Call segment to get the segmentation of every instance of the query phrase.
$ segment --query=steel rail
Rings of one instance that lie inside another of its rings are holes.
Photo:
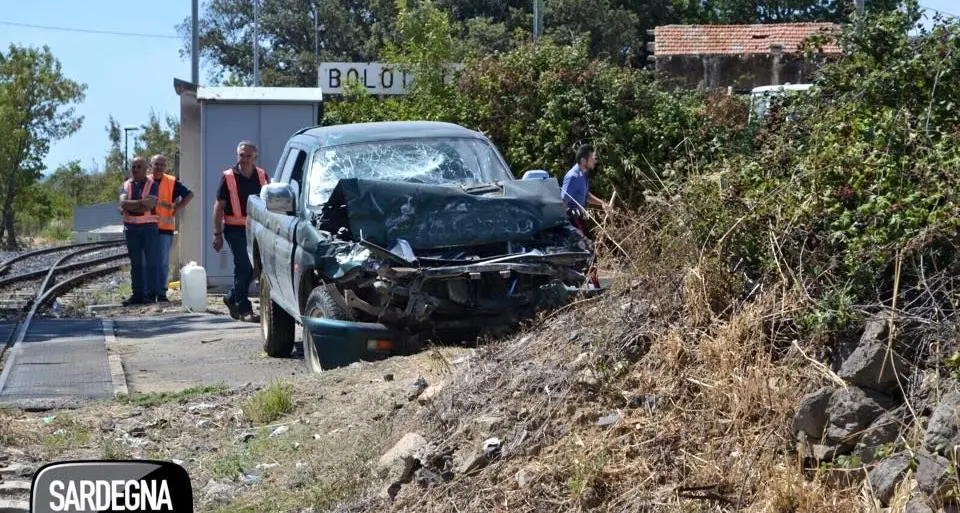
[[[109,256],[100,258],[71,264],[58,268],[52,267],[48,269],[33,271],[3,278],[0,278],[0,287],[4,287],[13,283],[34,279],[48,275],[51,270],[56,269],[56,271],[69,271],[83,268],[96,263],[101,263],[109,261],[117,255],[111,255]],[[83,253],[97,251],[110,248],[114,246],[119,246],[122,244],[112,244],[104,247],[90,248],[66,255],[65,257],[71,257]],[[59,262],[66,258],[61,258]]]
[[[33,301],[25,318],[19,325],[15,336],[10,339],[0,352],[0,359],[9,348],[9,355],[0,374],[0,391],[5,386],[11,369],[14,367],[19,346],[23,343],[32,321],[40,307],[48,303],[64,291],[78,284],[93,278],[116,271],[126,265],[126,262],[120,261],[101,268],[88,271],[66,279],[47,290],[38,292],[37,299]],[[108,256],[103,259],[118,260],[124,259],[128,256],[124,254]],[[59,269],[52,265],[47,278],[44,282],[44,287],[52,275]],[[99,265],[105,262],[86,261],[78,263],[88,266]],[[58,263],[64,260],[68,257],[62,257]]]
[[[65,261],[84,254],[103,250],[97,246],[96,248],[85,248],[65,255],[56,261],[49,269],[37,293],[37,299],[41,298],[46,291],[52,277],[58,271],[63,271],[78,268],[83,268],[113,261],[128,256],[124,254],[109,255],[96,259],[70,264],[74,267],[68,268],[67,266],[61,267],[61,264]],[[30,307],[37,300],[30,300],[25,308]]]
[[[29,258],[46,254],[69,250],[69,249],[101,245],[109,246],[122,244],[122,241],[118,242],[108,241],[110,242],[97,241],[99,242],[91,242],[57,246],[30,251],[13,257],[1,262],[0,263],[0,276],[4,275],[8,273],[13,264]]]

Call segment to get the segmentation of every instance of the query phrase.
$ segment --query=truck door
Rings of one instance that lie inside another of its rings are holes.
[[[291,314],[299,313],[299,307],[294,285],[294,257],[297,246],[296,233],[299,218],[295,210],[287,215],[275,214],[278,220],[274,251],[276,269],[274,274],[277,281],[278,303]],[[302,148],[291,145],[279,181],[291,184],[298,193],[297,205],[303,204],[299,196],[302,194],[303,172],[306,166],[307,152]]]
[[[257,240],[262,271],[262,277],[268,280],[272,295],[275,299],[279,298],[279,283],[277,279],[277,259],[275,251],[275,239],[279,236],[282,217],[275,214],[265,208],[262,210],[261,223],[253,234]],[[271,182],[275,183],[279,181],[288,158],[289,151],[285,150],[278,163],[271,177]]]

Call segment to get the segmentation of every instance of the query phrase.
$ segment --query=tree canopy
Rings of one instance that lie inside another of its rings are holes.
[[[0,141],[0,180],[3,190],[3,209],[0,236],[6,234],[6,248],[16,248],[15,203],[42,177],[43,161],[53,142],[68,136],[79,129],[83,118],[75,113],[75,104],[83,100],[86,86],[67,78],[62,72],[60,63],[53,55],[48,47],[33,48],[11,45],[6,53],[0,52],[0,133],[6,134]]]
[[[581,38],[587,38],[589,56],[638,67],[646,63],[646,31],[665,24],[765,23],[770,22],[848,22],[853,10],[853,3],[847,0],[542,0],[545,38],[559,44],[568,44]],[[398,3],[393,0],[273,0],[261,3],[259,23],[261,85],[313,87],[317,82],[317,62],[366,62],[384,59],[388,47],[403,44],[402,34],[397,30]],[[457,36],[456,42],[463,50],[479,57],[509,51],[532,38],[533,0],[437,0],[436,7],[448,17]],[[216,82],[230,81],[234,85],[253,83],[253,4],[248,0],[212,0],[203,6],[199,22],[202,56],[215,70],[211,78]],[[185,42],[182,55],[190,55],[190,18],[177,26]],[[876,0],[867,3],[870,10],[890,10],[896,8],[897,0]],[[422,2],[408,2],[415,9]]]

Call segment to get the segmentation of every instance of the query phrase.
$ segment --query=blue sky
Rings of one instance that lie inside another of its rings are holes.
[[[146,0],[36,0],[30,1],[0,0],[0,44],[5,52],[10,43],[31,46],[48,45],[62,64],[64,73],[71,78],[87,84],[86,98],[77,110],[85,117],[83,126],[76,134],[55,144],[45,160],[49,171],[76,158],[86,168],[101,166],[108,147],[106,128],[109,115],[113,115],[122,126],[146,123],[152,108],[163,119],[167,113],[179,118],[179,102],[173,88],[173,78],[190,79],[190,60],[179,56],[183,43],[176,35],[175,26],[190,14],[191,0],[150,1]],[[160,35],[169,37],[124,36],[17,26],[8,23],[88,30]],[[921,5],[960,16],[958,0],[922,0]],[[207,74],[201,60],[200,74],[202,84]]]
[[[55,144],[44,161],[51,171],[61,164],[77,158],[86,169],[92,167],[94,160],[101,167],[109,145],[106,128],[111,113],[121,126],[145,124],[152,108],[163,119],[166,113],[179,118],[179,101],[173,87],[173,78],[190,79],[190,59],[180,59],[179,51],[183,43],[177,36],[175,26],[191,14],[191,0],[148,1],[144,0],[40,0],[26,1],[0,0],[0,44],[5,53],[10,43],[39,47],[46,44],[60,61],[65,75],[87,85],[86,98],[77,111],[85,117],[82,128],[72,136]],[[14,26],[3,23],[15,23],[79,29],[173,36],[169,38],[99,34]],[[205,76],[201,66],[201,79]]]

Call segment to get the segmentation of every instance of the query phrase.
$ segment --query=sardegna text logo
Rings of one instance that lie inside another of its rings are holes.
[[[31,513],[74,512],[166,512],[193,513],[193,495],[189,475],[183,467],[172,462],[143,460],[123,461],[101,460],[97,461],[65,461],[45,465],[34,475],[31,494]]]

